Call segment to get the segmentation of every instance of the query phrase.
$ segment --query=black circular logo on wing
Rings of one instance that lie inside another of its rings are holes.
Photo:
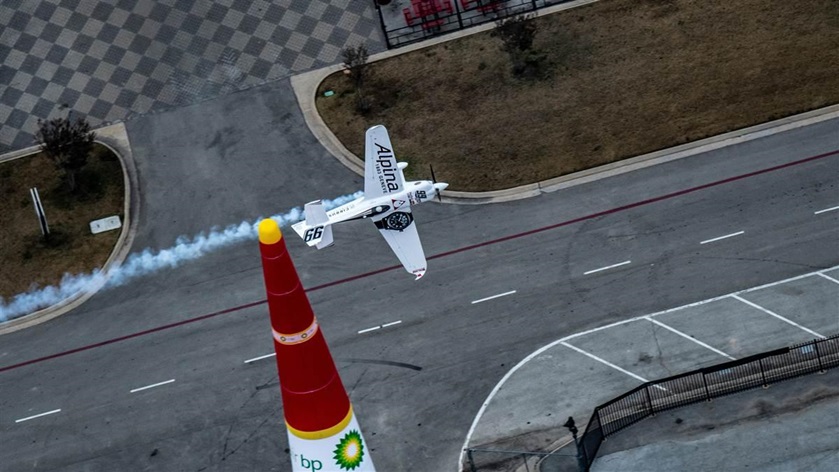
[[[387,216],[384,220],[383,220],[387,229],[389,229],[401,231],[408,227],[412,222],[413,218],[411,213],[401,212],[395,212]]]

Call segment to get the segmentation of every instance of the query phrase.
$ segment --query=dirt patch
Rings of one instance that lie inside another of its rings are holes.
[[[120,233],[118,229],[94,235],[90,231],[90,221],[118,214],[123,221],[124,195],[123,172],[118,158],[107,147],[96,144],[87,165],[79,177],[81,185],[90,190],[82,197],[67,195],[61,181],[61,176],[47,156],[41,153],[0,164],[0,268],[0,296],[7,298],[36,286],[44,286],[58,283],[64,273],[86,273],[103,266],[112,251]],[[42,201],[51,232],[50,240],[43,239],[29,193],[30,187],[37,187]]]
[[[546,179],[776,119],[839,102],[839,2],[832,0],[739,0],[604,0],[590,5],[539,18],[535,47],[546,53],[547,79],[523,81],[512,77],[507,56],[499,50],[500,41],[484,32],[375,63],[367,89],[373,108],[365,117],[355,113],[352,86],[342,73],[333,74],[320,85],[316,104],[327,125],[351,152],[363,156],[363,130],[381,122],[389,128],[399,159],[409,162],[406,177],[429,178],[428,164],[433,164],[438,178],[451,183],[450,189],[472,191],[502,189]],[[326,90],[336,91],[332,97],[323,97]]]

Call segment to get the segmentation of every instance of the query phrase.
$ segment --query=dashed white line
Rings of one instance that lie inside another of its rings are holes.
[[[61,409],[57,409],[50,411],[31,416],[15,420],[15,423],[19,423],[45,416],[57,413],[61,411]]]
[[[245,364],[247,364],[264,359],[275,356],[277,354],[275,353],[270,353],[272,354],[268,354],[254,358],[247,360],[244,361]]]
[[[599,272],[629,264],[632,262],[628,260],[627,261],[596,269],[585,272],[584,273],[583,275],[588,275]]]
[[[826,337],[816,332],[805,327],[790,320],[767,309],[761,306],[747,300],[737,295],[733,295],[732,298],[736,299],[783,321],[789,324],[807,332],[821,339],[825,339]]]
[[[700,242],[701,245],[707,244],[713,242],[719,241],[725,239],[741,235],[745,233],[745,231],[740,231],[738,232],[729,234],[714,238]]]
[[[720,355],[728,358],[732,360],[736,360],[735,358],[729,355],[722,351],[717,349],[690,336],[686,334],[652,318],[648,316],[645,316],[645,319],[678,335],[712,351]]]
[[[134,393],[145,390],[153,388],[171,383],[175,382],[175,379],[171,379],[169,380],[150,385],[130,390],[130,393]]]
[[[828,208],[820,210],[814,212],[815,215],[832,211],[839,210],[839,206],[835,206],[835,207]]]
[[[400,324],[401,323],[402,323],[401,319],[396,321],[387,323],[369,328],[364,329],[357,332],[358,334],[362,334],[384,328]]]
[[[480,299],[472,301],[471,304],[475,304],[502,297],[514,294],[518,291],[512,290],[507,292]]]

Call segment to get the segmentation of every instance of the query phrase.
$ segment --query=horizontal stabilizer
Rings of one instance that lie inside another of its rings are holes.
[[[315,246],[319,249],[330,246],[333,242],[332,229],[321,199],[306,204],[304,209],[305,221],[295,223],[292,227],[308,246]]]

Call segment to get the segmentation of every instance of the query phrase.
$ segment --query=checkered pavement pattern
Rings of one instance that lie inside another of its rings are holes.
[[[0,0],[0,153],[33,145],[38,120],[62,116],[59,107],[66,106],[77,116],[86,116],[94,127],[138,115],[189,104],[340,61],[340,51],[346,46],[365,42],[371,53],[386,49],[373,1],[341,0]]]

